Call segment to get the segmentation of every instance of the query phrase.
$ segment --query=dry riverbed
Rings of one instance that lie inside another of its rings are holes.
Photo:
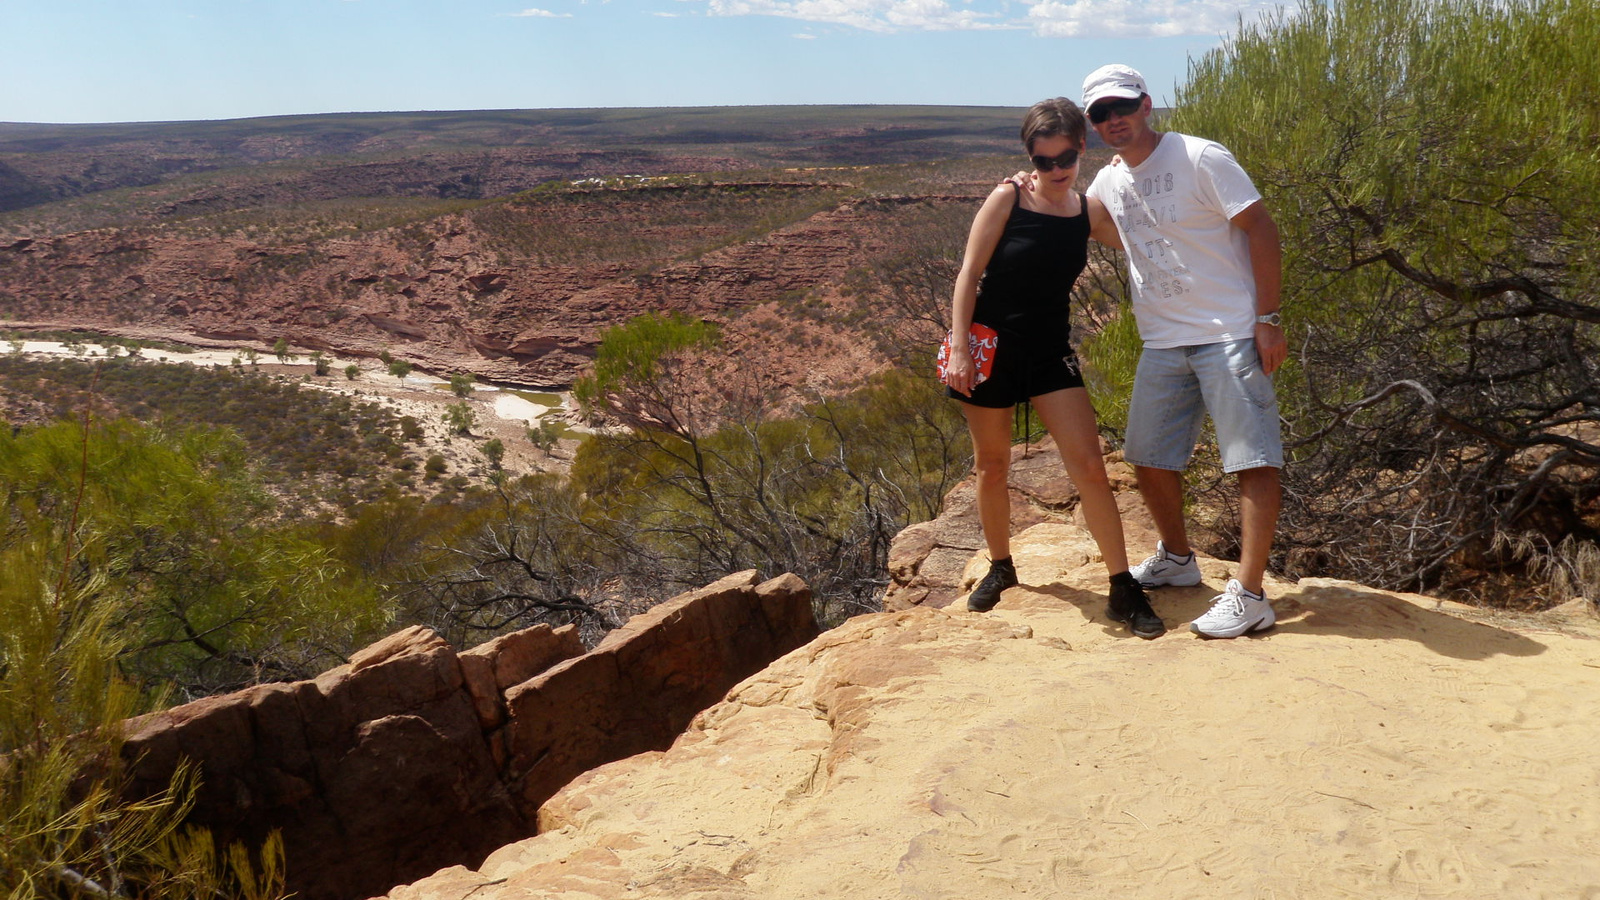
[[[526,390],[513,386],[477,383],[466,400],[476,420],[469,436],[455,433],[444,423],[447,408],[464,401],[449,390],[448,380],[416,371],[398,379],[381,360],[327,355],[330,375],[315,377],[315,363],[306,351],[294,352],[282,361],[269,350],[241,348],[194,348],[186,352],[146,347],[137,354],[150,361],[220,367],[241,366],[279,377],[301,381],[305,386],[382,404],[401,416],[413,416],[423,428],[424,436],[419,449],[423,456],[443,455],[450,473],[483,478],[491,469],[481,449],[491,439],[498,438],[504,447],[503,468],[514,475],[538,471],[564,471],[585,430],[574,423],[570,393]],[[56,341],[20,340],[0,348],[0,352],[93,359],[129,354],[125,347],[88,342],[72,345]],[[563,436],[546,452],[529,435],[543,425],[558,430]],[[356,366],[355,378],[347,377],[346,368]]]

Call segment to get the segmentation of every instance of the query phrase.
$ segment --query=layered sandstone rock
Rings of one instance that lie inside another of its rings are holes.
[[[203,700],[129,722],[125,756],[133,768],[132,793],[142,797],[162,789],[181,759],[198,763],[203,784],[189,822],[211,828],[219,840],[258,844],[275,828],[284,834],[290,889],[308,900],[361,898],[451,864],[474,864],[497,847],[534,833],[534,812],[556,789],[588,768],[646,750],[662,750],[700,712],[741,679],[816,635],[809,589],[792,575],[761,583],[748,571],[669,601],[632,620],[585,654],[573,628],[532,627],[460,654],[425,627],[409,628],[357,653],[347,665],[307,682],[268,685]]]
[[[832,291],[882,243],[877,233],[888,199],[841,205],[755,239],[700,253],[692,222],[675,229],[650,221],[628,224],[582,216],[618,215],[602,195],[573,210],[563,227],[580,241],[633,226],[655,235],[634,258],[565,263],[507,253],[504,235],[465,216],[443,216],[420,227],[290,243],[259,241],[237,236],[188,237],[164,231],[105,229],[0,243],[0,295],[6,296],[13,326],[89,329],[198,344],[270,346],[281,337],[291,345],[352,357],[378,357],[384,351],[433,373],[469,372],[484,380],[565,386],[587,367],[597,351],[601,331],[646,312],[671,310],[702,318],[727,319],[799,294]],[[841,357],[840,372],[869,373],[885,364],[867,342],[854,335],[823,352],[807,352],[803,371],[815,371],[819,358]],[[800,354],[780,339],[767,350],[781,364]],[[751,335],[749,353],[773,343],[773,336]],[[768,185],[771,190],[815,191],[815,186]],[[811,334],[833,331],[807,321]],[[648,202],[619,195],[615,203]]]
[[[1581,896],[1600,890],[1600,796],[1592,749],[1600,714],[1600,624],[1589,601],[1553,617],[1497,618],[1414,595],[1398,595],[1326,579],[1266,583],[1280,617],[1275,630],[1231,641],[1205,641],[1183,629],[1232,573],[1230,564],[1202,557],[1203,585],[1156,591],[1155,606],[1174,629],[1156,641],[1140,641],[1104,618],[1104,570],[1087,535],[1071,525],[1044,522],[1021,532],[1013,542],[1021,583],[987,616],[927,606],[854,618],[739,685],[664,753],[646,753],[593,770],[561,791],[538,812],[541,834],[494,852],[480,867],[456,867],[390,892],[392,900],[738,898],[942,898],[1539,897]]]

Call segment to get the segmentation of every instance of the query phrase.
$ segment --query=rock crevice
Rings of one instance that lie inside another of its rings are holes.
[[[451,865],[475,865],[495,849],[535,833],[536,810],[563,785],[590,768],[641,752],[666,749],[700,711],[716,702],[736,683],[817,635],[809,589],[792,575],[762,583],[747,571],[675,598],[635,618],[586,654],[573,627],[536,626],[459,653],[431,630],[418,626],[396,633],[356,653],[348,664],[306,682],[267,685],[192,703],[128,722],[124,754],[131,773],[130,797],[159,792],[183,759],[199,765],[202,783],[189,823],[210,828],[218,840],[258,845],[274,829],[284,836],[290,890],[306,900],[356,900]]]

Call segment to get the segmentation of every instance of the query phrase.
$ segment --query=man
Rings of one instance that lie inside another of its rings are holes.
[[[1229,638],[1273,626],[1276,617],[1264,593],[1263,578],[1280,507],[1281,438],[1272,375],[1288,356],[1279,320],[1281,258],[1278,231],[1249,178],[1226,148],[1211,141],[1151,128],[1152,105],[1142,75],[1125,65],[1107,65],[1088,75],[1083,86],[1083,106],[1098,134],[1121,158],[1100,171],[1086,194],[1106,205],[1129,260],[1135,316],[1144,345],[1131,398],[1124,457],[1136,469],[1139,489],[1161,537],[1154,554],[1131,571],[1145,587],[1197,584],[1202,579],[1184,528],[1182,477],[1208,411],[1214,422],[1224,471],[1238,476],[1242,520],[1241,553],[1237,575],[1190,629],[1206,637]]]

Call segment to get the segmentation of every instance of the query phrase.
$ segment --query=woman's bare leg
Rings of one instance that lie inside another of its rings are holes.
[[[1086,389],[1070,388],[1032,398],[1032,402],[1046,428],[1054,439],[1066,470],[1077,488],[1086,523],[1101,552],[1109,574],[1115,575],[1128,570],[1127,551],[1120,513],[1110,486],[1099,441],[1097,422]]]

